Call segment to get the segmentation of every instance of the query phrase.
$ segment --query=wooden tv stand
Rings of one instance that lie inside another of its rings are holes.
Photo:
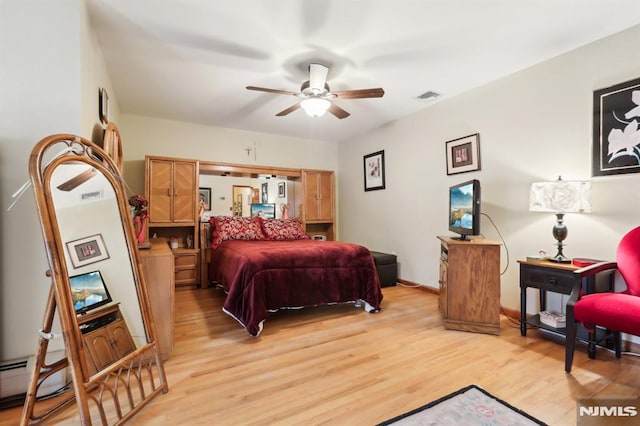
[[[476,237],[472,237],[471,241],[464,241],[438,236],[441,243],[440,258],[439,296],[439,305],[444,321],[444,327],[448,329],[495,334],[500,334],[500,243],[495,242]]]
[[[123,318],[118,303],[78,316],[78,322],[83,338],[83,346],[87,354],[86,358],[89,374],[93,375],[112,364],[136,349],[134,341]]]

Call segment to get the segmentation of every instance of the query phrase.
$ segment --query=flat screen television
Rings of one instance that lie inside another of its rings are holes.
[[[89,311],[112,301],[111,297],[100,272],[101,271],[94,271],[69,277],[73,301],[76,314],[83,314]]]
[[[275,203],[252,203],[251,206],[251,217],[258,216],[267,219],[271,219],[275,218],[276,211],[276,207]]]
[[[480,219],[481,211],[480,184],[479,180],[475,179],[449,187],[449,230],[460,235],[454,239],[463,240],[469,240],[468,235],[480,235]]]

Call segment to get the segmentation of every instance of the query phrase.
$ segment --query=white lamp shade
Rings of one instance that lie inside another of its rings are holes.
[[[323,98],[315,97],[311,97],[302,101],[300,105],[310,117],[318,117],[324,115],[327,110],[330,106],[331,102]]]
[[[529,207],[529,211],[563,213],[586,213],[591,212],[591,183],[583,181],[567,181],[559,179],[551,182],[538,182],[532,183],[530,192]]]

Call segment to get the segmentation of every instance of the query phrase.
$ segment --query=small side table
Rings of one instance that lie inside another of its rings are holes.
[[[555,328],[541,322],[539,314],[528,316],[526,312],[527,300],[527,288],[538,288],[540,293],[540,311],[546,310],[546,297],[548,292],[570,295],[573,287],[580,278],[573,272],[579,268],[571,264],[546,261],[531,261],[519,260],[520,268],[520,282],[521,304],[520,328],[522,337],[527,335],[527,325],[553,332],[566,337],[566,328]],[[578,338],[588,343],[588,354],[591,359],[595,358],[596,348],[596,342],[606,338],[606,330],[597,329],[595,333],[588,333],[584,327],[579,327]],[[586,292],[595,292],[596,285],[594,276],[583,280],[581,284]]]

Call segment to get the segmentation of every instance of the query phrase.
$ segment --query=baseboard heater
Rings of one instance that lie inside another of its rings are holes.
[[[0,410],[23,405],[26,398],[27,380],[27,360],[19,361],[2,364],[0,366],[0,383],[3,383],[0,387]]]

